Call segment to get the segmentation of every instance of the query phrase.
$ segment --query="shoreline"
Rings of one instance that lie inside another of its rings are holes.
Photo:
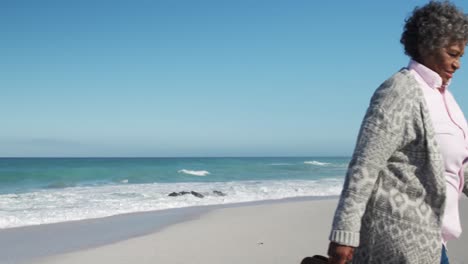
[[[273,200],[210,206],[203,206],[115,216],[104,218],[22,228],[18,228],[8,236],[6,230],[0,231],[0,263],[39,263],[43,264],[106,263],[120,264],[134,262],[143,263],[183,263],[187,262],[212,264],[217,263],[299,263],[303,257],[319,254],[325,255],[328,244],[328,236],[338,197],[299,197]],[[468,243],[468,234],[463,234],[459,240],[449,242],[448,250],[451,263],[468,263],[468,253],[465,248]],[[468,230],[468,199],[464,198],[460,203],[461,220],[463,229]]]
[[[29,263],[28,261],[35,259],[85,250],[112,244],[138,237],[144,236],[158,232],[173,225],[194,220],[214,210],[218,209],[292,202],[297,201],[336,199],[337,196],[309,196],[305,197],[298,197],[278,199],[214,205],[205,205],[140,212],[122,214],[105,217],[64,222],[0,229],[0,263]],[[44,237],[48,238],[44,244]],[[21,247],[16,246],[21,243]]]

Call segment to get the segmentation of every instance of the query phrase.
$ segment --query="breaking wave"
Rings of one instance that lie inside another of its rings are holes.
[[[304,164],[306,164],[318,166],[327,166],[332,164],[330,163],[315,161],[315,160],[313,161],[305,161]]]
[[[178,173],[189,174],[187,175],[202,176],[206,176],[210,174],[211,173],[205,170],[195,171],[196,170],[191,170],[181,169],[183,170],[179,170]]]

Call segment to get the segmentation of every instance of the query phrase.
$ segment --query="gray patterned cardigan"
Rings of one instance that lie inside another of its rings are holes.
[[[344,185],[335,215],[329,240],[345,245],[357,247],[354,254],[353,263],[440,263],[442,242],[441,241],[441,223],[445,205],[445,183],[442,158],[435,140],[433,127],[422,91],[417,82],[408,70],[402,69],[386,81],[378,88],[373,96],[361,127],[352,159],[349,166]],[[464,193],[468,195],[468,177],[465,176]]]

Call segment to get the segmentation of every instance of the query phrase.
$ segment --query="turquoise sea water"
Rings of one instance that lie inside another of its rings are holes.
[[[319,196],[338,195],[341,189],[349,158],[337,157],[282,157],[278,158],[0,158],[0,228],[5,228],[109,216],[117,214],[200,205],[219,204],[305,196]],[[194,191],[203,195],[203,198],[190,195],[170,197],[169,192]]]

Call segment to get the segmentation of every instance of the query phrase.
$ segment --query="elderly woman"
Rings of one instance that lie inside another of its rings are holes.
[[[468,177],[463,177],[463,165],[468,158],[468,127],[464,116],[448,88],[453,75],[460,67],[460,59],[463,55],[468,38],[468,17],[450,2],[432,2],[414,10],[412,16],[407,19],[401,39],[406,54],[411,57],[409,66],[396,73],[378,88],[372,98],[361,128],[335,215],[330,236],[329,263],[344,263],[352,259],[352,263],[448,263],[445,247],[447,241],[457,238],[461,232],[458,208],[458,200],[462,191],[468,195]]]

